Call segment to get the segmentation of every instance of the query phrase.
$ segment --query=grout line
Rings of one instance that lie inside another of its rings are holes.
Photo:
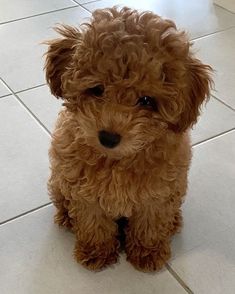
[[[14,97],[23,107],[36,121],[43,129],[50,137],[51,135],[51,133],[41,121],[37,117],[30,109],[19,97],[10,87],[1,77],[0,79],[2,82],[11,93]]]
[[[79,5],[79,3],[75,0],[71,0],[74,4]]]
[[[234,28],[235,26],[235,25],[231,25],[233,26],[230,26],[227,28],[221,30],[215,31],[211,33],[206,34],[192,39],[189,40],[191,41],[197,41],[201,39],[203,39],[210,36],[220,33],[221,33]]]
[[[39,119],[31,110],[19,97],[17,94],[13,93],[13,94],[16,99],[28,112],[38,123],[49,136],[51,136],[51,134],[50,130],[47,129],[47,128]]]
[[[220,5],[216,3],[213,3],[213,5],[219,7],[219,8],[224,10],[225,11],[230,13],[234,15],[235,13]]]
[[[2,96],[0,96],[0,99],[3,98],[7,97],[13,94],[10,93]]]
[[[28,91],[29,90],[30,90],[42,87],[42,86],[46,86],[48,84],[44,83],[42,84],[41,84],[31,87],[21,90],[15,92],[13,93],[17,94]]]
[[[22,20],[33,18],[39,16],[45,15],[46,14],[50,14],[52,13],[61,11],[70,9],[78,7],[78,4],[74,4],[73,6],[62,8],[50,11],[45,12],[32,15],[24,17],[23,17],[16,19],[3,22],[0,23],[0,25],[8,24],[14,22],[16,22]]]
[[[5,220],[1,222],[0,221],[0,226],[3,225],[4,225],[17,219],[25,216],[29,214],[37,211],[41,209],[51,205],[52,203],[53,202],[49,202],[47,203],[42,205],[27,211],[20,214],[16,216],[9,219]]]
[[[225,135],[233,132],[234,130],[235,132],[235,127],[232,128],[221,133],[213,136],[209,138],[198,142],[192,145],[193,148],[208,142],[213,141],[213,140],[221,137]]]
[[[87,2],[82,3],[76,2],[79,0],[73,0],[74,2],[81,6],[84,5],[88,4],[103,1],[101,0],[87,0]]]
[[[85,4],[80,4],[81,7],[91,14],[92,12],[87,8],[84,6]],[[87,4],[87,3],[86,3]]]
[[[211,94],[212,97],[227,107],[233,111],[235,111],[235,109],[231,106],[219,98],[218,98],[213,94]]]
[[[14,92],[2,78],[0,76],[0,82],[1,80],[2,84],[4,84],[4,85],[8,90],[8,91],[11,93],[7,95],[11,95],[15,93]]]
[[[166,267],[169,272],[173,277],[174,278],[176,279],[179,284],[183,287],[186,292],[190,294],[194,294],[193,292],[180,277],[170,266],[167,262]]]

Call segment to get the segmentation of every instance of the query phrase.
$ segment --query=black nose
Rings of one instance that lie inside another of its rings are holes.
[[[119,134],[107,132],[103,130],[99,132],[99,140],[102,145],[108,148],[112,148],[116,147],[119,143],[121,139],[121,136]]]

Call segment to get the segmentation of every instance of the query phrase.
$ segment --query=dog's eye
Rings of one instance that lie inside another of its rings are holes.
[[[98,85],[92,88],[89,88],[87,91],[88,94],[91,95],[98,97],[101,97],[104,91],[104,89],[103,85]]]
[[[149,96],[142,96],[144,97],[140,97],[137,102],[137,106],[138,104],[139,106],[152,109],[156,111],[157,109],[157,104],[154,98],[153,98]]]

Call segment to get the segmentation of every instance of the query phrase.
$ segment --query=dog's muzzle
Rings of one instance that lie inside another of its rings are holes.
[[[109,148],[113,148],[117,146],[120,142],[121,140],[121,136],[119,134],[113,133],[108,132],[104,130],[98,132],[100,133],[98,134],[100,143],[105,147]]]

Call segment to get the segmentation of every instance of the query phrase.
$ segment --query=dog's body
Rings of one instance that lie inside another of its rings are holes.
[[[159,270],[170,257],[170,238],[181,227],[181,214],[180,207],[187,188],[187,174],[191,157],[191,151],[188,130],[196,121],[201,103],[209,94],[210,78],[209,74],[210,68],[193,57],[189,50],[189,44],[184,33],[177,32],[173,23],[150,13],[139,14],[135,11],[125,8],[120,11],[116,9],[95,11],[92,23],[82,32],[70,27],[58,30],[65,37],[51,42],[47,57],[46,69],[47,77],[53,95],[64,98],[66,108],[60,113],[54,133],[50,153],[52,174],[48,185],[51,197],[57,209],[56,222],[73,230],[77,237],[75,256],[78,261],[90,269],[99,269],[116,262],[118,257],[119,247],[117,220],[122,217],[128,218],[128,224],[125,230],[126,236],[125,247],[128,259],[135,267],[144,271]]]

